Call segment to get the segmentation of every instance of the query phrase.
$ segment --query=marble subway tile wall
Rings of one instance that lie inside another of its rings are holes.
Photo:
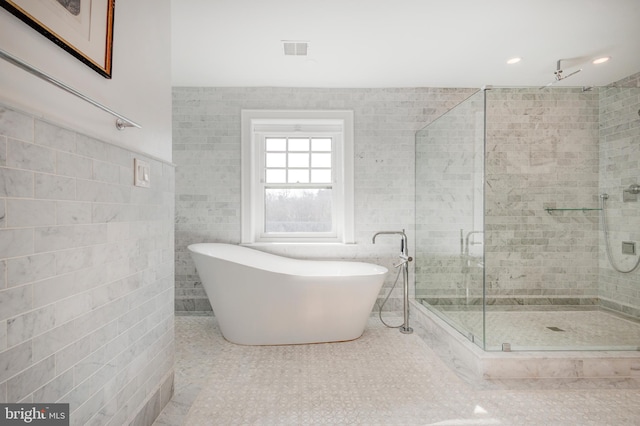
[[[150,424],[171,397],[173,380],[174,166],[57,126],[0,105],[0,402],[62,402],[70,404],[70,425],[99,424],[103,425]],[[133,157],[148,161],[151,166],[151,188],[133,187]]]
[[[584,92],[580,89],[554,88],[550,90],[530,89],[493,89],[487,93],[486,190],[485,206],[486,282],[488,296],[517,298],[520,304],[597,304],[598,286],[598,211],[558,211],[548,214],[544,208],[598,208],[598,172],[599,168],[598,133],[599,110],[598,91]]]
[[[610,87],[600,89],[600,192],[610,194],[607,203],[607,215],[610,233],[610,245],[613,259],[621,270],[631,270],[638,256],[621,254],[621,241],[631,241],[636,243],[636,248],[640,253],[640,201],[630,202],[623,202],[622,190],[632,184],[640,184],[640,72],[616,83]],[[601,232],[600,248],[599,291],[601,305],[640,318],[640,269],[628,274],[617,273],[607,260],[603,236]]]
[[[184,314],[211,314],[211,309],[186,248],[189,244],[201,242],[220,242],[239,243],[240,237],[240,109],[349,109],[355,112],[355,201],[356,245],[338,248],[280,248],[279,253],[295,257],[356,259],[370,261],[390,267],[399,249],[399,242],[393,238],[371,245],[371,237],[376,231],[407,229],[413,251],[414,197],[414,144],[415,132],[473,93],[474,89],[404,88],[382,89],[231,88],[173,88],[173,157],[176,167],[176,312]],[[398,286],[387,307],[393,310],[401,310],[400,290]],[[386,294],[396,275],[392,271],[382,292]]]

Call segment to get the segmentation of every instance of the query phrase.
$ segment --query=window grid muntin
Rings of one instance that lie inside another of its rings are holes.
[[[332,137],[324,136],[317,137],[315,136],[268,136],[265,137],[264,162],[264,181],[267,185],[274,184],[302,185],[306,184],[319,185],[328,185],[332,184],[334,180],[333,173],[334,151],[333,150],[334,142]],[[302,167],[290,166],[290,155],[297,156],[295,155],[307,154],[307,167]],[[285,167],[269,167],[269,154],[281,155],[284,154],[285,163]],[[328,154],[330,163],[328,167],[313,167],[314,157],[314,154],[322,155],[325,159]],[[282,182],[270,181],[269,176],[274,174],[269,171],[284,171],[286,181]],[[312,171],[329,172],[329,178],[324,181],[313,182],[314,175]],[[299,181],[301,180],[292,181],[290,171],[297,173],[306,171],[306,178],[304,182]],[[270,149],[270,146],[276,145],[276,141],[281,141],[285,141],[284,150],[280,149]],[[299,149],[296,145],[303,140],[307,140],[308,142],[306,150]],[[314,144],[325,149],[318,149],[314,150]],[[323,144],[329,144],[329,151]]]

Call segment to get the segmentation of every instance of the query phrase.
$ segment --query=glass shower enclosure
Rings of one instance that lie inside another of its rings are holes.
[[[579,88],[491,88],[477,92],[416,134],[416,214],[415,299],[484,350],[640,350],[640,269],[626,274],[615,271],[605,253],[605,243],[610,243],[613,261],[628,269],[638,259],[631,249],[640,243],[640,202],[624,192],[631,185],[640,183],[640,89],[633,79],[629,87]],[[608,241],[604,239],[601,195],[607,193]]]

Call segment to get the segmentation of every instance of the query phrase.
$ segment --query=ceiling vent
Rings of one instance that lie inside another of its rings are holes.
[[[285,56],[307,56],[308,48],[308,41],[283,41],[284,52]]]

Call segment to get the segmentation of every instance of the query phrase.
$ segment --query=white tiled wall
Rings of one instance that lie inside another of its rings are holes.
[[[416,131],[476,91],[472,89],[401,88],[397,89],[312,89],[290,88],[174,88],[173,119],[173,159],[177,166],[176,173],[176,312],[209,313],[210,307],[186,248],[188,244],[202,242],[224,242],[239,243],[240,237],[240,109],[352,109],[355,117],[355,201],[356,245],[337,249],[281,248],[278,252],[295,257],[356,258],[382,264],[390,268],[400,249],[399,239],[390,237],[378,239],[375,246],[370,243],[375,231],[406,229],[413,248],[414,198],[414,139]],[[385,308],[400,309],[398,292]],[[387,292],[395,277],[395,271],[390,274],[382,294]]]
[[[637,133],[637,92],[613,93],[610,89],[553,88],[549,90],[529,89],[494,89],[488,92],[487,125],[487,181],[485,206],[487,294],[491,297],[510,299],[515,303],[548,304],[598,304],[598,297],[619,309],[627,301],[637,308],[639,297],[631,276],[605,278],[608,273],[598,269],[603,263],[598,211],[559,211],[548,214],[544,208],[599,208],[598,196],[612,172],[617,185],[633,183],[637,173]],[[430,89],[178,88],[174,88],[174,158],[176,165],[176,311],[206,314],[211,310],[185,247],[190,243],[212,241],[237,243],[240,235],[240,117],[240,109],[354,109],[356,120],[356,246],[335,252],[289,248],[276,250],[295,257],[316,257],[359,258],[390,266],[396,241],[386,248],[370,245],[371,235],[377,230],[407,228],[414,249],[414,133],[474,92],[470,90]],[[439,268],[431,268],[431,273],[449,273],[442,268],[460,269],[459,238],[449,238],[449,246],[438,245],[436,252],[451,251],[453,260]],[[465,284],[444,278],[439,288],[428,287],[430,295],[466,296]],[[474,159],[460,154],[452,164],[441,165],[447,173],[466,173]],[[624,169],[615,156],[601,164],[603,146],[612,146],[628,160]],[[452,190],[444,190],[438,203],[451,203]],[[618,111],[601,112],[615,107],[623,108],[628,119],[623,123]],[[615,215],[638,216],[628,208],[611,212]],[[459,138],[464,139],[466,122],[455,126]],[[472,287],[471,296],[480,296],[481,288]],[[428,160],[438,162],[431,151],[424,153]],[[392,297],[391,309],[399,308],[397,297]],[[467,138],[472,142],[477,136],[472,128]],[[625,239],[638,240],[638,235],[627,233]],[[630,76],[624,87],[639,79]],[[464,228],[477,229],[475,222]],[[450,151],[456,148],[448,145],[442,148]],[[435,189],[428,196],[438,198]],[[474,194],[461,195],[468,200]],[[382,292],[388,291],[389,281]]]
[[[174,170],[173,166],[53,125],[0,105],[0,402],[70,402],[71,425],[98,424],[118,426],[125,424],[150,424],[171,396],[173,379],[173,266]],[[133,157],[150,161],[152,187],[148,189],[133,187]]]

